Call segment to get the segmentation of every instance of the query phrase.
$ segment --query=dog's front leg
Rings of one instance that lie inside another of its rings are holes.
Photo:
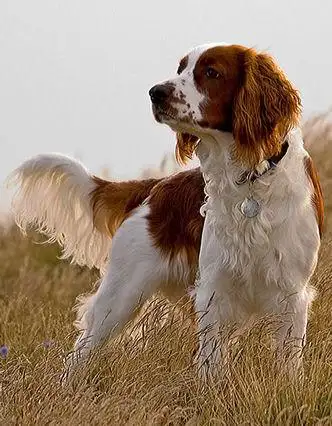
[[[284,296],[276,311],[281,317],[281,325],[276,329],[275,336],[279,364],[285,368],[286,366],[287,373],[294,377],[301,365],[303,348],[306,342],[306,332],[308,313],[314,293],[309,287],[289,295]]]
[[[227,274],[219,274],[213,274],[201,275],[196,291],[195,305],[198,319],[199,339],[199,350],[197,356],[197,361],[200,375],[205,380],[214,375],[223,360],[227,359],[227,351],[229,338],[229,334],[225,327],[231,323],[231,319],[230,304],[228,300],[227,292],[223,293],[223,289],[227,288],[230,284],[230,280]]]

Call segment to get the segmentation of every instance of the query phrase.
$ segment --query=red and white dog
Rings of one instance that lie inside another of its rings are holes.
[[[74,348],[78,361],[107,338],[120,332],[141,305],[158,290],[174,301],[193,291],[197,313],[202,314],[199,324],[201,332],[198,360],[204,373],[215,367],[228,342],[222,335],[223,351],[215,350],[222,326],[231,324],[240,327],[254,315],[283,314],[283,326],[276,331],[275,338],[280,349],[288,340],[293,354],[300,354],[305,337],[308,312],[314,293],[308,282],[316,266],[323,220],[323,200],[318,178],[297,126],[300,118],[300,97],[270,56],[238,45],[215,44],[199,46],[181,59],[176,77],[153,87],[150,91],[155,119],[170,126],[177,134],[177,156],[182,162],[196,153],[200,161],[200,169],[185,171],[168,178],[117,183],[105,181],[89,174],[82,164],[67,157],[55,154],[38,156],[25,162],[14,172],[18,185],[18,191],[13,201],[17,222],[23,229],[32,224],[63,246],[65,256],[82,265],[95,266],[102,270],[103,278],[96,293],[81,301],[76,324],[80,332]],[[291,357],[292,367],[297,367],[300,356]]]

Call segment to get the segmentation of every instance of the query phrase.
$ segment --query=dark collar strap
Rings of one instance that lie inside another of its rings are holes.
[[[240,177],[236,182],[239,186],[249,181],[253,183],[256,179],[262,176],[266,173],[272,169],[274,169],[286,154],[288,150],[289,146],[287,139],[282,145],[281,150],[279,154],[275,155],[270,158],[266,160],[268,162],[269,166],[263,173],[259,173],[257,170],[251,171],[246,171],[242,173]]]

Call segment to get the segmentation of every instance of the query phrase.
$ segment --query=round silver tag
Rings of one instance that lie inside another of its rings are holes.
[[[261,209],[260,205],[258,201],[250,197],[246,197],[240,206],[240,210],[243,215],[248,218],[251,218],[257,216]]]

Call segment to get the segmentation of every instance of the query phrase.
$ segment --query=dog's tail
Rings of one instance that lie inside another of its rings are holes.
[[[31,227],[48,236],[50,242],[58,242],[63,249],[63,258],[71,257],[73,262],[90,267],[104,268],[109,253],[111,238],[125,218],[148,197],[153,186],[157,183],[159,179],[149,179],[140,181],[118,182],[109,182],[91,175],[81,163],[64,155],[57,154],[37,155],[26,161],[9,176],[8,183],[15,185],[16,191],[12,202],[12,206],[16,222],[23,232]]]

